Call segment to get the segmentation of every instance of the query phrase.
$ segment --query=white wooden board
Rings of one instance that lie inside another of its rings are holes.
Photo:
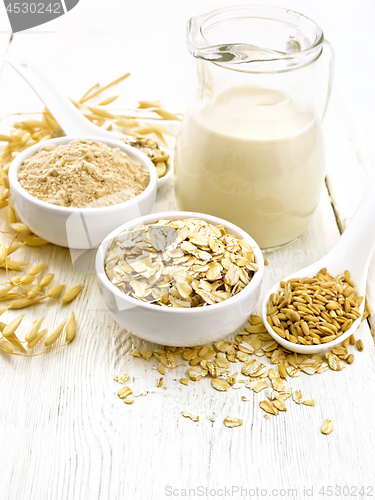
[[[27,312],[28,321],[45,314],[47,325],[59,324],[74,309],[78,323],[77,339],[70,346],[33,359],[11,357],[0,354],[0,398],[2,402],[0,417],[0,498],[8,500],[168,499],[169,487],[180,490],[202,488],[229,488],[260,489],[252,498],[268,498],[259,491],[264,488],[274,498],[307,498],[303,488],[314,488],[312,498],[318,499],[321,486],[353,486],[351,498],[361,498],[359,487],[375,487],[373,467],[375,456],[372,440],[375,430],[372,390],[375,379],[375,350],[368,323],[363,323],[358,334],[366,344],[363,353],[356,353],[355,363],[340,373],[329,372],[311,377],[303,375],[289,383],[293,388],[301,389],[305,399],[314,398],[317,406],[310,408],[289,403],[287,413],[266,421],[257,403],[265,397],[243,389],[221,394],[212,389],[207,379],[186,388],[177,382],[187,368],[182,366],[164,376],[165,389],[155,387],[159,374],[153,367],[155,359],[147,363],[128,355],[134,346],[144,346],[141,341],[124,332],[109,318],[100,299],[94,276],[78,274],[72,267],[68,250],[49,246],[19,253],[19,261],[26,257],[31,263],[48,262],[57,282],[69,285],[84,282],[86,286],[77,301],[63,309],[52,304],[40,305]],[[32,57],[60,89],[73,97],[78,97],[99,79],[103,84],[130,69],[134,75],[120,86],[123,106],[142,98],[161,98],[173,109],[183,111],[194,88],[194,65],[185,48],[184,31],[186,19],[191,15],[224,5],[210,2],[143,4],[134,7],[128,2],[92,0],[93,9],[89,27],[82,24],[88,0],[81,0],[76,16],[72,10],[70,23],[55,22],[48,34],[47,24],[40,34],[19,34],[13,40],[8,54]],[[354,212],[374,167],[374,150],[369,130],[374,129],[373,107],[374,67],[366,54],[375,43],[375,35],[371,29],[372,2],[333,2],[328,5],[321,0],[313,3],[292,1],[287,6],[305,12],[322,25],[336,51],[337,71],[332,101],[324,124],[327,155],[327,187],[310,228],[302,238],[283,250],[269,254],[262,293],[280,278],[320,258],[335,244]],[[0,77],[0,114],[22,111],[38,111],[42,106],[30,89],[8,67]],[[149,393],[128,408],[115,394],[118,387],[111,376],[124,371],[131,375],[131,384],[137,392],[143,388]],[[154,212],[175,208],[172,186],[166,186],[159,193]],[[370,304],[375,311],[375,261],[369,274],[368,293]],[[245,424],[237,429],[226,429],[221,421],[230,414],[243,419]],[[327,417],[333,421],[335,429],[329,437],[320,434],[320,426]],[[184,410],[200,415],[199,424],[181,417]],[[234,490],[233,498],[247,498],[243,492]],[[247,403],[240,401],[243,393],[252,399]],[[347,498],[343,490],[335,498]],[[7,320],[17,315],[8,312]]]

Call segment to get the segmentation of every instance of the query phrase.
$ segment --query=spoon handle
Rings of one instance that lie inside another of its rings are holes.
[[[87,135],[115,139],[114,134],[101,129],[87,120],[68,98],[60,94],[38,68],[29,61],[25,59],[17,59],[6,56],[5,61],[15,69],[26,81],[33,89],[41,99],[67,136],[80,137]]]
[[[369,266],[375,247],[375,179],[372,179],[368,188],[348,227],[346,228],[339,241],[330,254],[330,258],[336,258],[340,261],[347,264],[348,268],[350,267],[352,274],[356,276],[356,281],[358,287],[365,286]]]

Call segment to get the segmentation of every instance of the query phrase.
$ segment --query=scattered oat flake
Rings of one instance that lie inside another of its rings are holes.
[[[253,325],[262,324],[262,318],[261,320],[260,316],[256,315],[251,315],[250,318],[250,323]]]
[[[270,418],[271,417],[267,414],[263,414],[263,417],[269,420]]]
[[[280,399],[277,399],[270,404],[272,404],[280,411],[287,411],[287,408],[284,401]]]
[[[137,349],[136,349],[132,351],[131,356],[140,358],[142,356],[140,351]]]
[[[300,390],[297,390],[292,393],[292,395],[293,401],[298,404],[300,404],[302,401],[302,394]]]
[[[276,399],[277,399],[284,402],[292,396],[292,390],[290,389],[286,389],[282,391],[281,391]]]
[[[278,415],[279,411],[278,410],[274,405],[274,404],[267,400],[266,400],[259,402],[260,409],[261,407],[264,411],[273,415]]]
[[[147,395],[148,393],[148,391],[143,388],[142,388],[138,390],[140,391],[135,394],[136,393],[133,393],[134,397],[143,397]]]
[[[126,373],[122,373],[124,374],[115,374],[113,377],[114,380],[120,383],[126,382],[129,378],[129,375]]]
[[[229,416],[224,419],[224,425],[229,428],[231,428],[238,427],[243,425],[243,420],[230,416]]]
[[[302,403],[304,405],[313,407],[311,406],[315,406],[315,400],[304,400]]]
[[[157,368],[157,369],[161,375],[165,375],[166,374],[166,370],[164,366],[160,364],[159,364]]]
[[[157,386],[158,387],[162,387],[163,385],[163,381],[164,383],[163,377],[161,377],[158,379]]]
[[[267,398],[272,401],[278,398],[279,397],[279,393],[270,387],[266,390],[266,394],[265,392]]]
[[[269,375],[270,380],[273,380],[279,378],[279,376],[275,370],[271,368],[269,371],[268,377]]]
[[[285,385],[281,378],[279,377],[272,379],[272,385],[274,389],[275,390],[279,392],[285,390]]]
[[[186,386],[187,386],[191,383],[191,379],[187,378],[181,378],[180,381],[180,383]]]
[[[239,383],[234,383],[231,387],[236,390],[241,388],[243,386]]]
[[[266,380],[255,380],[246,384],[246,387],[251,389],[255,392],[258,393],[262,390],[267,388],[268,386],[268,384]]]
[[[153,353],[150,349],[146,349],[141,352],[142,357],[147,361],[152,357]]]
[[[185,411],[182,411],[181,413],[184,418],[188,418],[195,422],[198,422],[199,420],[199,416],[193,414]]]
[[[249,402],[251,400],[245,397],[247,396],[243,396],[241,397],[242,401],[247,402]]]
[[[125,398],[133,392],[132,389],[127,386],[123,386],[125,387],[120,388],[118,392],[117,393],[120,399],[124,399]]]
[[[343,369],[343,365],[340,359],[334,354],[330,352],[326,354],[326,355],[328,362],[329,368],[334,371],[340,371]]]
[[[124,398],[124,403],[129,405],[134,403],[134,399],[133,395],[129,395]]]
[[[333,430],[333,425],[332,423],[328,418],[323,424],[321,428],[321,432],[326,435],[330,434]]]
[[[226,380],[217,378],[213,378],[211,381],[211,383],[212,387],[218,391],[220,391],[224,392],[228,390],[230,386]]]
[[[188,370],[189,376],[192,381],[198,381],[203,377],[204,377],[208,374],[208,370],[203,369],[201,366],[195,366],[193,367]]]
[[[286,369],[287,374],[291,377],[299,377],[300,375],[300,371],[299,369],[294,367],[291,365],[289,365]],[[328,370],[328,365],[326,365],[327,367]],[[319,371],[318,372],[319,374]]]

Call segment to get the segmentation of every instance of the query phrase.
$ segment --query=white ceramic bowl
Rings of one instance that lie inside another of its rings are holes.
[[[76,208],[62,207],[42,201],[32,196],[20,186],[18,179],[18,172],[25,159],[37,153],[40,149],[48,144],[60,145],[65,144],[77,139],[72,137],[62,137],[42,142],[28,148],[17,156],[13,161],[9,170],[9,181],[12,201],[16,211],[22,221],[37,235],[54,244],[75,249],[88,249],[97,247],[109,233],[120,225],[133,219],[151,212],[155,201],[158,177],[154,166],[149,158],[135,148],[120,142],[94,137],[85,136],[78,139],[96,140],[114,148],[118,147],[123,151],[133,160],[138,162],[150,172],[150,182],[146,189],[136,197],[128,201],[107,207],[93,208]]]
[[[127,330],[146,340],[164,345],[183,346],[189,346],[200,345],[215,341],[236,330],[245,322],[253,310],[259,297],[264,270],[264,260],[260,249],[256,242],[244,231],[238,227],[224,220],[212,216],[196,213],[175,211],[152,214],[124,224],[108,235],[97,251],[96,268],[101,295],[115,321]],[[150,224],[155,223],[160,219],[174,219],[199,218],[215,225],[224,225],[229,233],[248,242],[254,249],[256,261],[259,267],[252,280],[242,291],[230,298],[220,303],[198,308],[185,309],[175,308],[166,308],[152,304],[142,302],[123,293],[109,281],[104,270],[104,260],[107,253],[107,249],[112,240],[126,229],[131,229],[141,224]]]

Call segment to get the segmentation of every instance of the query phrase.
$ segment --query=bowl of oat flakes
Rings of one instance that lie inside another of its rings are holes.
[[[259,246],[244,230],[222,219],[204,214],[175,211],[148,215],[122,225],[108,235],[98,249],[96,260],[96,269],[101,295],[111,315],[119,325],[143,339],[164,345],[183,346],[199,345],[215,341],[238,329],[248,318],[258,301],[264,269],[264,260]]]
[[[62,137],[44,141],[28,148],[15,157],[9,169],[9,180],[12,203],[19,218],[37,235],[54,244],[75,249],[88,249],[97,247],[108,233],[120,225],[135,218],[150,213],[154,205],[157,187],[157,175],[154,165],[148,157],[133,147],[121,142],[92,137],[78,138]]]

